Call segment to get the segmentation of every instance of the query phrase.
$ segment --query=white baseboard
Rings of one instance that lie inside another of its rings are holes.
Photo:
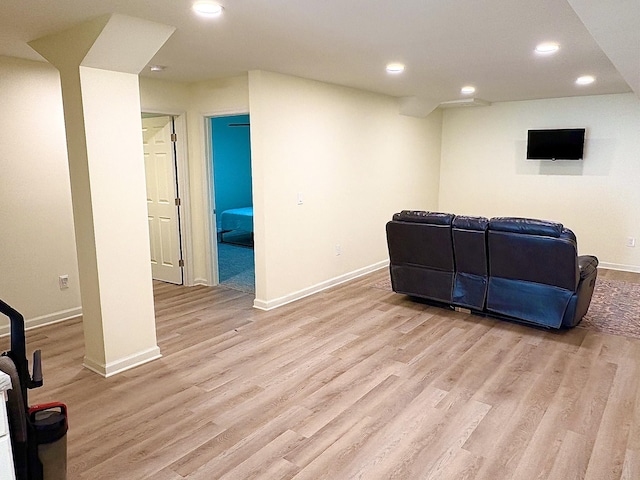
[[[195,278],[193,282],[193,286],[210,286],[207,279],[203,278]]]
[[[640,273],[640,266],[627,265],[610,263],[604,262],[600,262],[598,266],[602,268],[607,269],[622,271],[637,273]]]
[[[156,346],[147,350],[128,356],[114,362],[111,362],[104,364],[95,361],[85,356],[83,362],[83,366],[88,369],[106,378],[157,359],[162,357],[159,347]]]
[[[33,318],[34,319],[25,319],[25,329],[28,330],[39,327],[65,321],[76,318],[82,315],[82,310],[80,306],[75,308],[69,309]],[[8,335],[10,332],[10,324],[0,326],[0,337]]]
[[[278,298],[269,301],[254,299],[254,308],[262,310],[270,310],[295,301],[348,281],[386,267],[390,264],[388,259],[375,264],[341,275],[309,287]]]

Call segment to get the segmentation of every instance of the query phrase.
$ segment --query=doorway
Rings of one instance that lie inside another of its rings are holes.
[[[211,155],[213,178],[214,223],[216,231],[218,282],[222,286],[250,293],[255,293],[255,267],[253,243],[253,206],[249,114],[211,117],[209,123],[211,138]]]
[[[143,144],[147,191],[147,199],[150,245],[150,257],[153,279],[180,285],[184,283],[180,209],[181,205],[178,184],[175,119],[172,115],[142,114],[142,122]]]

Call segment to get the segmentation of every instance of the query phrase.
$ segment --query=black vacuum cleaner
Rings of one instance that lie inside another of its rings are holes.
[[[66,480],[67,455],[66,450],[66,437],[68,426],[66,405],[59,403],[51,403],[29,406],[27,391],[43,385],[40,350],[36,350],[33,355],[33,375],[30,375],[26,351],[25,323],[22,315],[0,299],[0,312],[10,319],[11,349],[0,356],[0,370],[9,375],[12,383],[12,389],[8,391],[7,407],[12,449],[17,480]]]

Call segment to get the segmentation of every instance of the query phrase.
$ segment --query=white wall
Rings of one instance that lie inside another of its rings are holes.
[[[59,75],[55,68],[46,64],[5,57],[0,57],[0,152],[0,207],[2,223],[0,231],[0,297],[23,314],[30,324],[67,318],[79,314],[80,299],[67,156]],[[59,290],[58,275],[69,274],[69,290]],[[0,333],[6,333],[8,323],[3,316],[0,320]]]
[[[498,103],[488,107],[447,110],[443,118],[442,153],[439,205],[440,210],[460,214],[491,216],[518,216],[548,219],[561,222],[576,233],[580,254],[595,254],[606,266],[640,271],[640,243],[633,249],[625,246],[627,237],[634,237],[640,242],[640,99],[632,94],[610,95]],[[527,129],[581,127],[587,128],[584,161],[526,161]]]
[[[256,306],[269,308],[314,291],[363,269],[379,267],[388,258],[384,226],[394,212],[404,208],[434,209],[437,204],[440,155],[441,112],[436,112],[426,120],[398,115],[398,102],[390,97],[273,73],[255,71],[249,73],[249,83],[256,248]],[[298,193],[302,195],[304,204],[298,205]],[[336,257],[336,245],[340,245],[341,255]]]
[[[188,83],[166,81],[147,77],[139,77],[141,112],[159,113],[180,114],[184,113],[188,110],[190,102],[190,92]]]
[[[82,297],[85,337],[85,365],[106,376],[160,356],[156,341],[155,321],[149,246],[148,218],[138,75],[80,66],[78,91],[69,88],[67,74],[73,79],[73,72],[62,73],[65,91],[66,127],[70,137],[84,138],[86,146],[72,148],[72,141],[68,141],[74,207],[83,202],[85,208],[74,208],[80,273],[83,279]],[[76,116],[74,110],[80,102],[73,99],[82,95],[82,110]]]
[[[81,313],[81,308],[64,121],[59,73],[49,64],[0,56],[0,103],[3,113],[0,123],[3,133],[0,137],[0,166],[2,170],[2,183],[0,187],[3,227],[0,233],[0,298],[20,311],[30,325],[72,317]],[[248,81],[246,76],[188,84],[140,77],[140,99],[142,111],[171,113],[185,115],[188,133],[187,144],[192,205],[192,264],[195,278],[207,282],[209,273],[206,243],[210,240],[204,227],[207,217],[203,200],[207,193],[203,186],[204,130],[204,115],[240,109],[248,112]],[[58,275],[69,274],[69,290],[59,290]],[[0,320],[0,334],[8,332],[8,323],[3,316]]]
[[[190,230],[191,276],[195,284],[209,284],[213,281],[209,266],[211,262],[209,248],[210,236],[206,227],[209,221],[208,201],[209,189],[207,177],[211,173],[207,171],[206,164],[209,160],[207,156],[206,145],[209,130],[205,128],[205,119],[209,116],[249,111],[248,86],[247,75],[236,77],[204,81],[191,84],[165,81],[146,77],[140,77],[141,108],[143,112],[154,112],[184,115],[186,119],[190,209]]]
[[[385,261],[387,255],[383,227],[393,212],[404,208],[435,209],[461,214],[530,216],[560,221],[577,233],[581,253],[595,253],[605,264],[633,269],[640,268],[640,194],[636,184],[640,176],[640,100],[631,94],[501,103],[489,107],[435,112],[426,119],[401,116],[394,98],[267,72],[253,72],[248,76],[190,84],[140,78],[142,110],[186,114],[192,207],[194,269],[196,278],[208,279],[206,189],[204,172],[205,116],[247,110],[251,113],[258,248],[258,305],[267,308],[311,292]],[[0,297],[22,312],[28,320],[39,322],[65,318],[79,313],[80,301],[60,85],[57,70],[44,63],[0,57],[1,153],[2,183],[0,187],[3,227],[0,237]],[[586,159],[580,163],[525,161],[526,131],[530,128],[566,126],[587,127]],[[58,275],[70,276],[70,289],[58,289]],[[623,246],[629,235],[639,240],[636,249]],[[297,206],[297,193],[302,192],[304,205]],[[6,330],[6,322],[0,318],[0,333]],[[343,254],[334,255],[338,243]]]
[[[208,208],[211,204],[209,198],[212,180],[211,161],[206,148],[207,142],[210,138],[210,132],[206,118],[212,116],[249,111],[249,101],[248,80],[247,75],[243,76],[199,82],[190,85],[191,100],[188,118],[190,170],[191,179],[192,211],[193,218],[192,229],[194,239],[194,262],[196,266],[196,283],[212,283],[214,274],[209,270],[212,255],[210,231],[206,228],[212,220],[212,212]],[[215,239],[215,226],[213,235]]]
[[[436,112],[426,120],[398,115],[397,101],[391,97],[265,72],[254,72],[249,75],[185,85],[146,78],[140,78],[142,110],[171,113],[186,111],[188,138],[193,263],[196,283],[210,283],[208,244],[210,238],[206,226],[209,221],[206,142],[209,132],[205,125],[205,117],[250,111],[252,127],[252,151],[256,232],[257,306],[269,308],[312,292],[366,269],[383,264],[387,257],[384,225],[395,211],[405,208],[435,209],[437,205],[441,130],[441,112]],[[303,193],[304,205],[297,206],[297,194]],[[342,254],[335,256],[336,244],[341,246]],[[259,232],[269,232],[268,238]]]

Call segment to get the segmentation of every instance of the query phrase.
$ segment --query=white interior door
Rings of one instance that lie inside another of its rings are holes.
[[[172,141],[173,121],[169,115],[142,119],[143,131],[144,154],[146,174],[148,214],[150,241],[150,250],[153,279],[178,284],[183,284],[179,227],[179,205],[177,188],[174,149]]]

